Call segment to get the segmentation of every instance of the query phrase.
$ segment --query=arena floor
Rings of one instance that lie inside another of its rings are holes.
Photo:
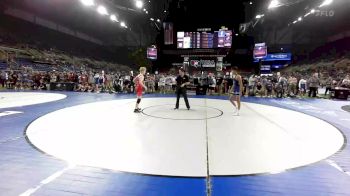
[[[350,153],[346,138],[350,133],[350,113],[341,109],[350,102],[315,99],[280,99],[244,98],[244,102],[239,116],[235,115],[227,97],[203,96],[190,96],[191,111],[186,109],[174,110],[175,97],[168,95],[146,95],[141,104],[143,109],[141,114],[133,113],[135,100],[133,95],[119,95],[61,92],[57,93],[31,92],[14,92],[8,91],[0,93],[0,194],[5,196],[18,195],[26,196],[31,195],[259,195],[350,195]]]

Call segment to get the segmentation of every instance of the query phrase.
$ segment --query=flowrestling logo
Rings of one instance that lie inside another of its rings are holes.
[[[318,17],[333,17],[335,15],[335,11],[333,10],[315,10],[315,16]]]
[[[288,54],[271,54],[271,58],[281,59],[288,58]]]
[[[201,60],[200,63],[202,66],[203,67],[215,67],[215,61],[213,60]]]
[[[215,60],[191,60],[190,63],[190,65],[196,68],[202,67],[211,68],[215,67]]]

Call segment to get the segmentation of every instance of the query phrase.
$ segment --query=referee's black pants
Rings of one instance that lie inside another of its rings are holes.
[[[185,87],[180,87],[182,88],[177,88],[176,92],[177,96],[177,99],[175,108],[179,108],[179,103],[180,95],[182,94],[184,98],[185,102],[187,108],[190,109],[190,106],[188,101],[186,89]]]
[[[312,93],[312,97],[316,97],[317,92],[318,88],[316,87],[309,87],[309,96],[310,98]]]

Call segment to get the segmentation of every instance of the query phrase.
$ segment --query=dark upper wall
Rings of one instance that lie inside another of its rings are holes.
[[[149,22],[148,15],[147,17],[138,12],[127,10],[120,10],[118,6],[113,1],[107,0],[103,3],[108,7],[110,13],[116,13],[120,21],[125,21],[126,23],[131,29],[125,29],[120,27],[119,23],[114,23],[106,16],[99,15],[94,8],[84,6],[77,0],[52,0],[48,1],[34,0],[23,0],[19,1],[7,0],[2,0],[0,3],[0,10],[4,13],[13,13],[13,10],[18,10],[23,13],[19,18],[41,25],[50,25],[47,27],[59,26],[74,32],[72,34],[79,34],[99,41],[106,45],[135,47],[136,46],[144,46],[148,45],[154,41],[156,33],[155,28],[150,25]],[[126,6],[131,2],[125,2]],[[35,22],[35,18],[41,19]]]
[[[267,10],[266,7],[269,4],[266,2],[261,4],[259,9],[254,10],[255,14],[250,13],[249,18],[251,18],[257,14],[264,13],[265,17],[258,22],[255,28],[251,28],[249,33],[255,37],[256,42],[266,42],[272,51],[277,51],[283,48],[296,53],[301,52],[307,53],[330,42],[335,41],[334,36],[344,34],[344,32],[350,31],[350,18],[348,12],[350,9],[350,4],[348,0],[342,0],[334,1],[331,5],[321,8],[318,7],[322,1],[316,0],[306,0],[293,5],[277,8],[274,10]],[[324,11],[322,16],[319,14],[310,15],[301,22],[287,26],[300,16],[304,16],[311,8],[316,8],[316,10]],[[260,7],[265,6],[265,9]],[[296,2],[295,0],[289,2]]]
[[[113,46],[106,46],[92,43],[82,39],[63,33],[58,32],[47,28],[6,15],[0,15],[0,21],[2,25],[0,27],[0,36],[1,40],[0,44],[15,45],[21,44],[22,45],[28,45],[29,47],[33,47],[41,49],[46,49],[55,48],[66,53],[68,55],[92,58],[98,60],[112,61],[123,64],[129,64],[131,63],[127,56],[128,56],[128,47],[124,46],[119,47]]]

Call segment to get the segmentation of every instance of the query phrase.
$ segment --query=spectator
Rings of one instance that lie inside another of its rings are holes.
[[[159,89],[160,92],[164,94],[165,92],[165,87],[166,79],[164,75],[161,75],[159,79],[158,85]]]
[[[341,85],[341,87],[348,88],[350,88],[350,75],[346,75],[346,77],[342,80]]]
[[[286,78],[280,75],[282,74],[278,73],[277,76],[277,82],[278,80],[276,87],[277,98],[283,98],[285,93],[285,89],[287,88],[287,83],[288,83]]]
[[[264,89],[263,91],[263,86],[261,82],[257,82],[256,89],[256,94],[257,94],[262,97],[264,93],[263,94]]]
[[[172,90],[173,80],[172,76],[168,76],[167,78],[166,76],[165,85],[165,90],[166,92],[170,92]]]
[[[5,86],[6,79],[6,75],[5,71],[1,71],[0,74],[0,84],[3,89]]]
[[[297,87],[298,81],[297,83],[297,78],[293,76],[290,76],[288,82],[288,94],[291,96],[295,96],[297,93]]]
[[[273,83],[271,79],[268,79],[266,83],[266,96],[268,97],[272,97],[273,85]]]
[[[266,76],[262,76],[261,81],[262,88],[261,93],[261,94],[264,98],[267,94],[267,84],[268,80]]]
[[[332,85],[333,81],[332,77],[328,77],[328,78],[325,83],[326,87],[325,94],[326,97],[328,91],[329,93],[332,88]]]
[[[243,84],[244,88],[242,96],[245,96],[247,94],[248,84],[248,78],[244,77],[246,78],[243,78]]]
[[[318,89],[319,84],[319,80],[316,73],[308,80],[309,92],[309,96],[310,98],[312,94],[312,97],[316,97],[316,96]]]
[[[304,78],[303,76],[300,80],[298,85],[300,93],[301,96],[305,96],[306,90],[306,86],[307,82]]]
[[[154,93],[156,90],[156,80],[154,75],[153,74],[150,78],[150,89],[151,93]]]
[[[248,80],[248,95],[253,96],[251,95],[255,95],[255,91],[256,79],[254,74],[250,76]]]
[[[216,78],[216,86],[217,84],[216,88],[218,89],[218,93],[220,96],[223,92],[223,85],[224,87],[223,82],[223,77],[219,76],[220,77]]]
[[[94,84],[95,82],[94,75],[91,71],[88,76],[88,83],[90,84]]]
[[[208,80],[209,90],[209,94],[212,95],[213,93],[214,91],[215,93],[216,81],[216,80],[213,74],[209,74]]]
[[[105,90],[105,80],[106,82],[105,74],[104,70],[102,70],[100,76],[99,74],[98,82],[98,86],[102,87],[101,88],[101,91],[104,92]],[[98,92],[100,92],[99,90]]]
[[[50,74],[50,82],[53,83],[57,82],[57,76],[55,72],[54,72]]]
[[[100,76],[98,72],[97,71],[94,75],[95,89],[94,88],[95,92],[99,92],[99,82]]]

